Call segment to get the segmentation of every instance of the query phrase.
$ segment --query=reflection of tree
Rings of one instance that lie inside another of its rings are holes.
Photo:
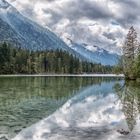
[[[129,82],[126,82],[124,86],[125,87],[122,87],[118,84],[115,85],[115,88],[121,101],[122,105],[122,109],[126,117],[126,120],[128,124],[128,126],[130,130],[131,131],[132,131],[136,123],[136,119],[138,115],[140,112],[140,86],[139,86],[133,81]]]
[[[93,78],[89,77],[85,78],[81,77],[31,77],[19,77],[4,78],[0,77],[0,133],[2,128],[4,128],[4,133],[6,132],[11,133],[13,136],[17,130],[20,131],[23,127],[27,127],[41,119],[47,116],[53,112],[58,108],[64,104],[68,99],[72,97],[84,88],[95,85],[101,85],[103,81],[103,83],[110,83],[121,79],[107,78]]]
[[[115,79],[111,78],[90,78],[92,77],[87,78],[79,77],[80,78],[72,77],[42,77],[44,78],[38,77],[23,77],[17,78],[13,77],[9,78],[2,78],[1,76],[0,81],[0,108],[5,107],[5,108],[12,107],[12,105],[16,105],[26,100],[28,100],[36,98],[40,98],[60,100],[64,98],[67,100],[68,99],[76,94],[81,88],[91,85],[99,85],[103,82],[111,82]],[[1,112],[1,108],[0,110]]]
[[[21,111],[22,113],[24,109],[21,107],[24,106],[24,105],[28,107],[34,106],[36,105],[37,107],[34,108],[38,109],[38,105],[39,106],[44,106],[43,102],[48,108],[48,104],[47,106],[46,103],[51,101],[50,105],[52,105],[54,109],[56,106],[57,108],[62,105],[70,98],[74,96],[79,91],[83,88],[92,85],[99,85],[103,82],[112,82],[120,79],[108,78],[100,78],[86,77],[88,78],[82,77],[32,77],[16,77],[6,78],[0,77],[0,114],[9,114],[16,113],[16,111]],[[53,105],[52,103],[53,100]],[[29,112],[30,114],[30,109]],[[42,112],[44,111],[39,111]]]

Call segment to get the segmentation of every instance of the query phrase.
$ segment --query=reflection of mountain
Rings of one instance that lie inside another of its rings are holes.
[[[52,113],[65,103],[68,99],[72,97],[84,88],[92,85],[96,86],[101,84],[103,82],[109,82],[114,81],[115,83],[115,79],[105,78],[90,78],[60,77],[30,77],[4,78],[0,77],[0,134],[7,134],[8,132],[8,136],[13,137],[13,136],[24,128],[29,126],[36,122]]]
[[[0,78],[0,134],[8,134],[8,137],[13,137],[24,128],[28,127],[29,126],[52,113],[58,108],[64,104],[70,97],[72,97],[81,86],[83,86],[87,84],[82,82],[82,78],[77,80],[73,78],[70,79],[66,78],[46,78],[32,77],[14,78],[10,77],[12,78]],[[91,83],[91,80],[88,82]],[[1,139],[1,135],[0,135],[0,139]]]
[[[0,93],[2,98],[0,98],[0,106],[10,106],[15,105],[26,100],[30,100],[33,96],[46,97],[58,100],[64,97],[67,97],[72,95],[73,91],[78,91],[79,89],[88,85],[96,84],[100,84],[103,82],[117,81],[113,78],[83,78],[81,77],[77,78],[59,77],[57,78],[53,77],[41,78],[37,77],[31,78],[26,77],[16,78],[2,78],[1,76],[0,81]],[[53,88],[51,87],[55,87],[55,89]],[[8,90],[9,88],[9,92]],[[5,93],[6,91],[6,95]]]
[[[35,140],[36,137],[40,140],[46,139],[49,140],[56,140],[60,139],[65,140],[84,140],[86,139],[91,140],[95,139],[96,140],[101,140],[114,138],[114,140],[118,140],[121,136],[120,135],[116,130],[121,128],[126,129],[128,129],[126,121],[125,121],[123,112],[121,111],[120,102],[118,99],[117,95],[114,94],[113,88],[115,84],[116,81],[113,81],[107,82],[104,81],[100,83],[95,85],[89,85],[80,89],[74,97],[69,100],[58,110],[53,114],[47,118],[36,124],[27,129],[23,130],[14,140]],[[120,83],[122,83],[121,80]]]
[[[136,85],[138,84],[132,81],[130,82],[126,82],[126,84],[122,90],[118,92],[118,94],[121,100],[123,107],[123,111],[125,115],[130,131],[133,131],[134,128],[137,123],[138,119],[137,118],[139,117],[140,113],[140,89],[139,85]],[[118,86],[119,88],[119,85]]]

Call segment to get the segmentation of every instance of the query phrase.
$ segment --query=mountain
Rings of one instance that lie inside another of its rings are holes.
[[[86,60],[90,62],[101,63],[103,65],[110,65],[112,66],[117,64],[118,62],[118,60],[120,56],[114,53],[111,53],[104,49],[100,48],[97,46],[93,46],[86,44],[83,43],[83,44],[74,43],[71,39],[70,47],[85,58]]]
[[[91,62],[100,63],[104,65],[112,65],[116,64],[117,56],[114,54],[110,54],[106,51],[97,47],[97,51],[92,51],[88,49],[88,45],[84,44],[70,43],[72,44],[68,45],[59,37],[47,28],[44,28],[36,23],[27,18],[17,11],[18,10],[4,0],[0,0],[0,42],[9,42],[9,43],[14,45],[17,47],[21,47],[26,48],[32,50],[52,50],[61,49],[66,51],[82,60]]]
[[[48,49],[46,50],[55,49],[71,50],[61,39],[48,29],[46,28],[44,28],[35,23],[22,15],[12,6],[7,2],[4,0],[0,0],[0,32],[1,36],[0,37],[0,41],[7,41],[10,43],[16,43],[17,47],[19,45],[25,48],[28,48],[34,50],[41,50]]]

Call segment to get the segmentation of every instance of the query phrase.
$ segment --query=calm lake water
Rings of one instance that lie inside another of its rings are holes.
[[[139,117],[140,113],[140,86],[133,82],[124,82],[123,79],[117,78],[108,78],[64,77],[0,77],[0,140],[11,140],[13,137],[13,140],[113,140],[125,140],[129,139],[140,140],[140,121]]]

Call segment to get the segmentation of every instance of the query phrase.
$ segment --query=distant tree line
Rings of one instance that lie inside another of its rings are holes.
[[[58,73],[64,74],[68,73],[71,74],[90,73],[113,73],[114,71],[114,67],[110,66],[103,66],[100,64],[95,64],[84,61],[81,61],[77,58],[65,51],[60,50],[52,51],[30,51],[25,49],[12,47],[10,44],[4,43],[0,45],[0,74],[28,74],[49,73],[47,74],[54,73]]]

